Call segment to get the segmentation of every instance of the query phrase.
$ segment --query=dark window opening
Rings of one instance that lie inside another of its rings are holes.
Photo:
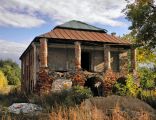
[[[81,66],[83,70],[91,71],[90,70],[90,53],[88,52],[82,52],[81,55]]]
[[[103,88],[103,84],[102,80],[98,77],[92,77],[88,79],[86,80],[88,81],[86,81],[84,86],[90,88],[92,92],[93,96],[103,96],[104,89]]]

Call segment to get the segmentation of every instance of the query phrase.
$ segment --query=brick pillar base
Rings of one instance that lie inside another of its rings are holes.
[[[44,67],[41,67],[39,72],[38,75],[38,80],[37,80],[35,92],[40,95],[49,93],[51,91],[53,79],[54,78],[50,77],[49,78],[48,69]]]

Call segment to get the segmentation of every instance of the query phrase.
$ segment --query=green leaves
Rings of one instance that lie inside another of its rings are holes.
[[[154,88],[156,85],[156,73],[153,71],[147,68],[142,68],[139,70],[140,78],[140,83],[142,88],[145,89]]]
[[[2,70],[4,74],[8,81],[8,84],[11,85],[19,85],[20,83],[20,69],[18,65],[19,64],[17,64],[11,60],[0,60],[0,70]]]
[[[128,96],[137,96],[138,92],[138,88],[136,84],[134,83],[134,79],[132,75],[130,74],[126,76],[128,77],[127,78],[125,82],[127,83],[125,84],[121,83],[117,81],[116,84],[115,83],[113,90],[114,88],[115,94],[123,96],[127,95]]]
[[[3,72],[0,70],[0,90],[1,90],[7,86],[7,81],[6,77],[5,77]]]
[[[156,6],[154,6],[153,1],[154,0],[139,0],[132,4],[128,4],[125,9],[124,12],[126,15],[128,20],[132,22],[132,25],[128,28],[133,31],[131,32],[136,38],[138,44],[142,44],[145,47],[151,50],[154,50],[152,49],[156,48]]]

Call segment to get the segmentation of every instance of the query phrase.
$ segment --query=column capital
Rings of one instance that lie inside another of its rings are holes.
[[[80,44],[78,45],[81,45],[81,42],[79,41],[75,41],[74,44],[76,45]]]

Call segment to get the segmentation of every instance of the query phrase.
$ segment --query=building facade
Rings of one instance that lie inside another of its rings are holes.
[[[81,70],[86,70],[90,72],[100,73],[110,69],[115,72],[122,73],[120,72],[127,73],[128,71],[128,55],[131,59],[130,63],[131,67],[131,71],[135,71],[136,67],[135,65],[136,59],[136,51],[132,44],[128,41],[124,40],[113,35],[109,35],[105,29],[98,28],[88,24],[78,21],[73,20],[58,26],[57,26],[51,31],[42,35],[35,37],[28,47],[20,57],[21,62],[22,90],[29,92],[34,91],[38,77],[38,74],[41,68],[47,68],[52,71],[59,72],[65,72]]]

